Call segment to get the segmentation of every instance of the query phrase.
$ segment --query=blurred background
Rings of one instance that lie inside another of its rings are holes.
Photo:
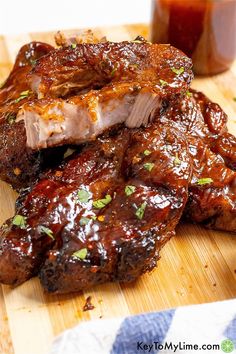
[[[62,0],[40,0],[36,1],[28,0],[8,0],[1,1],[0,20],[0,34],[17,34],[25,32],[43,31],[86,27],[106,25],[113,25],[127,23],[148,22],[150,18],[150,12],[151,0]]]

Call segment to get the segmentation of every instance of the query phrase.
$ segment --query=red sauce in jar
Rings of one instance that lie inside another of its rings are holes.
[[[236,57],[236,0],[153,0],[153,15],[151,29],[151,40],[155,43],[169,43],[180,49],[193,59],[195,73],[200,74],[215,74],[227,70],[230,66]]]

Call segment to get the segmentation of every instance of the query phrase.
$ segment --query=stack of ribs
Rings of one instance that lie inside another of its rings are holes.
[[[96,284],[112,281],[131,281],[155,267],[162,247],[175,233],[175,229],[181,218],[203,224],[207,227],[236,232],[236,139],[226,130],[227,116],[217,104],[212,102],[203,94],[189,88],[193,77],[191,60],[180,51],[170,45],[152,44],[139,37],[135,41],[115,43],[106,41],[98,43],[65,43],[57,49],[43,43],[34,42],[24,46],[19,52],[12,72],[0,91],[0,177],[19,191],[15,216],[4,223],[0,231],[0,281],[5,284],[18,285],[37,274],[44,288],[50,292],[62,293],[82,290]]]

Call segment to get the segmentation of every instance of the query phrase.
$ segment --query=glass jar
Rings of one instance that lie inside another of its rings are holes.
[[[236,57],[236,0],[153,0],[152,8],[151,41],[154,43],[168,43],[180,49],[187,55],[192,58],[194,66],[194,73],[199,74],[209,75],[222,72],[228,69]]]

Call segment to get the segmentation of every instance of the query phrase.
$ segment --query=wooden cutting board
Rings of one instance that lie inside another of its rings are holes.
[[[162,258],[157,269],[150,274],[144,275],[133,284],[107,284],[95,287],[83,293],[59,296],[44,293],[37,279],[33,279],[15,289],[5,286],[0,287],[0,354],[43,354],[48,352],[53,338],[64,330],[76,325],[85,320],[123,316],[184,305],[223,300],[236,297],[236,236],[228,233],[207,230],[199,226],[185,224],[178,227],[176,236],[166,245],[161,254]],[[194,81],[193,87],[203,91],[213,100],[219,103],[229,115],[229,130],[236,134],[236,103],[233,99],[236,95],[236,61],[231,70],[220,75],[209,78],[199,78]],[[53,43],[54,33],[32,33],[13,37],[0,36],[0,82],[4,80],[8,74],[19,48],[28,41],[37,40]],[[136,24],[124,26],[95,29],[95,34],[116,41],[127,39],[133,39],[139,34],[147,37],[148,26]],[[13,214],[16,195],[6,183],[0,182],[0,223]],[[84,313],[82,309],[86,298],[89,294],[96,309]],[[70,35],[79,31],[65,31]]]

